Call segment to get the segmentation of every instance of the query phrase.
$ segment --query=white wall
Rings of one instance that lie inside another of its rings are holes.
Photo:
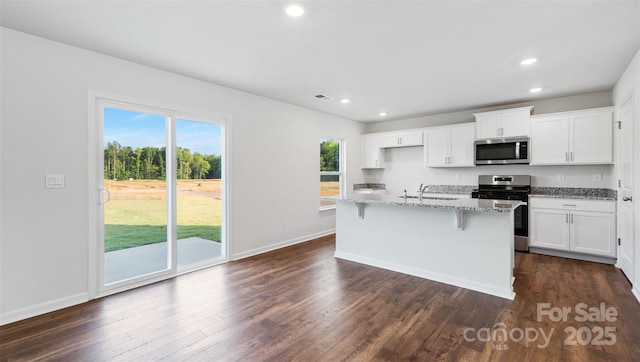
[[[633,92],[634,98],[634,108],[633,112],[634,122],[634,188],[633,193],[635,226],[634,224],[635,268],[635,279],[636,283],[633,287],[635,295],[640,300],[640,260],[640,203],[636,201],[640,199],[640,52],[639,50],[623,75],[617,83],[613,91],[613,98],[615,106],[620,106],[627,97]]]
[[[242,257],[328,232],[335,228],[335,215],[331,213],[319,215],[319,177],[318,160],[320,135],[329,135],[345,138],[347,145],[347,188],[363,180],[359,168],[361,123],[355,122],[91,52],[3,28],[1,35],[1,89],[0,160],[1,164],[0,285],[0,324],[83,301],[88,297],[88,246],[90,241],[88,219],[88,91],[92,90],[163,104],[189,112],[208,114],[225,114],[231,116],[231,248],[233,257]],[[66,188],[55,190],[43,188],[46,173],[57,173],[66,175]],[[284,216],[289,220],[286,227],[281,223]]]

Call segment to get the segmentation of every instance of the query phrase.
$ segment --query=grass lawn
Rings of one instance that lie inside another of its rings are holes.
[[[108,252],[133,247],[162,242],[167,241],[167,233],[166,226],[152,225],[135,225],[105,224],[105,251]],[[209,240],[220,242],[220,226],[194,225],[189,226],[185,225],[179,225],[177,231],[178,235],[178,239],[182,239],[192,237],[198,237]]]
[[[112,196],[111,201],[105,204],[105,251],[110,251],[167,241],[166,203],[164,187],[164,181],[105,181],[105,185],[110,189]],[[219,197],[219,180],[178,180],[177,229],[178,239],[196,237],[219,242],[222,217],[221,201]]]
[[[152,180],[117,181],[105,180],[105,185],[111,193],[111,200],[104,206],[105,238],[105,251],[111,251],[167,241],[166,198],[164,181]],[[221,238],[220,234],[222,218],[221,180],[178,180],[177,189],[177,207],[178,239],[196,237],[219,242]],[[339,182],[321,182],[321,196],[337,195],[339,191]],[[322,201],[325,205],[334,204],[334,201]]]

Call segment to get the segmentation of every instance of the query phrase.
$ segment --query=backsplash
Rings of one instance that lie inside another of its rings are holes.
[[[416,192],[420,184],[429,185],[452,185],[467,186],[477,188],[479,175],[532,175],[531,187],[616,189],[613,173],[613,165],[563,166],[496,165],[461,168],[431,168],[423,166],[423,147],[407,147],[405,148],[389,149],[385,151],[385,169],[362,170],[364,181],[370,183],[385,183],[387,192],[401,194],[405,188],[409,192]],[[596,175],[600,177],[601,181],[594,181]]]
[[[455,194],[463,194],[470,195],[472,191],[476,188],[476,186],[462,185],[428,185],[427,193],[432,193]]]
[[[617,192],[616,190],[601,188],[572,188],[550,187],[532,187],[531,192],[532,195],[536,195],[556,197],[571,197],[582,198],[605,199],[617,199]]]
[[[353,190],[367,189],[378,190],[382,190],[386,189],[386,185],[385,184],[377,183],[362,183],[360,184],[354,184],[353,186]]]

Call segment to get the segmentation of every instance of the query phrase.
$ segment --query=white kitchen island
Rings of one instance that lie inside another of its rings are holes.
[[[514,242],[514,221],[513,210],[522,203],[518,201],[484,200],[463,198],[452,200],[431,198],[420,200],[387,195],[360,195],[356,194],[336,201],[336,248],[335,257],[416,276],[473,290],[509,299],[516,297],[513,290]]]

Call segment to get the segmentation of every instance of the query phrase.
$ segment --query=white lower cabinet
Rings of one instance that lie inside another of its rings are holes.
[[[530,229],[530,246],[535,247],[610,257],[616,257],[615,228],[615,201],[561,199],[548,199],[531,197],[529,201]]]

